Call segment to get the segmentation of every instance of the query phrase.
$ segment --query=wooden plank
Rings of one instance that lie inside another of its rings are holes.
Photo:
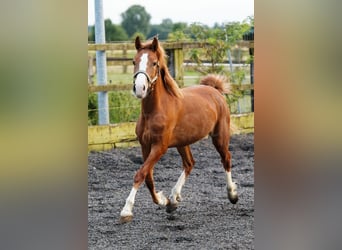
[[[132,64],[132,58],[129,58],[125,60],[107,60],[107,66],[125,66],[125,67],[133,65]],[[125,73],[124,71],[123,69],[123,73]]]
[[[181,49],[175,49],[174,52],[174,58],[175,76],[175,80],[179,85],[180,87],[184,86],[184,70],[183,63],[184,59],[183,50]]]
[[[239,90],[243,91],[248,90],[254,90],[254,84],[244,84],[238,85],[232,84],[232,88],[234,92],[234,90]]]
[[[107,150],[119,147],[124,147],[139,146],[135,132],[136,122],[128,122],[126,123],[114,124],[110,125],[92,126],[88,126],[88,151],[100,151]],[[254,132],[254,113],[246,113],[248,114],[231,115],[231,121],[235,130],[233,130],[233,134],[237,134],[248,133]]]
[[[135,50],[135,47],[134,42],[130,42],[132,43],[117,43],[97,44],[88,44],[88,51],[94,51],[98,50],[102,51],[111,50]],[[161,42],[161,46],[165,49],[180,49],[197,48],[201,48],[209,45],[207,43],[195,42]]]
[[[98,50],[102,51],[111,50],[135,50],[135,46],[133,41],[131,42],[116,43],[96,44],[88,44],[88,50],[90,51],[94,51]],[[207,43],[195,42],[160,42],[164,49],[181,49],[198,48],[202,48],[207,46],[211,46]],[[244,41],[242,40],[237,42],[237,45],[240,47],[254,48],[254,41]]]
[[[132,90],[132,84],[109,84],[105,85],[95,85],[97,86],[88,85],[88,92],[90,93],[95,92],[99,92],[116,91],[125,91]]]
[[[135,46],[133,42],[131,43],[116,43],[98,44],[88,44],[88,49],[89,51],[104,50],[125,50],[123,49],[130,50],[135,50]]]
[[[137,139],[135,133],[135,128],[136,122],[127,122],[129,123],[124,123],[108,125],[90,126],[88,128],[88,149],[89,151],[93,150],[98,151],[107,150],[121,146],[121,147],[126,146],[132,146],[137,145]]]
[[[250,112],[252,113],[242,114],[237,114],[231,115],[231,122],[236,130],[232,132],[234,133],[232,134],[238,134],[249,133],[254,132],[254,112]]]

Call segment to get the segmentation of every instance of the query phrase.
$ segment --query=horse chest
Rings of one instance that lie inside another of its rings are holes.
[[[147,143],[152,143],[161,141],[168,137],[168,127],[166,122],[160,119],[150,119],[147,121],[142,122],[137,125],[138,137],[142,142]]]

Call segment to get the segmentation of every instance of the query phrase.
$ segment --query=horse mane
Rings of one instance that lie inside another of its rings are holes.
[[[143,43],[141,49],[149,49],[153,51],[157,54],[157,56],[159,59],[159,66],[163,84],[165,88],[169,94],[179,98],[183,97],[181,90],[178,86],[178,85],[171,75],[167,66],[166,59],[167,61],[167,56],[163,48],[161,47],[159,42],[157,42],[157,46],[155,47],[154,40],[153,40]]]
[[[218,90],[220,93],[225,94],[230,94],[231,92],[231,86],[228,82],[227,77],[223,76],[224,75],[209,74],[201,79],[200,84],[210,86]]]

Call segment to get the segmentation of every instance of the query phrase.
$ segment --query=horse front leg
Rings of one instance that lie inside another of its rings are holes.
[[[154,146],[156,147],[152,147],[150,152],[144,163],[139,170],[135,174],[133,186],[129,195],[126,201],[125,205],[120,214],[120,222],[128,222],[132,220],[133,216],[132,212],[134,204],[136,194],[141,184],[145,181],[146,184],[151,193],[152,198],[155,203],[161,206],[165,206],[170,202],[161,192],[157,193],[155,191],[153,179],[153,170],[154,166],[161,157],[166,151],[168,147],[158,147]],[[143,154],[144,156],[144,151]]]

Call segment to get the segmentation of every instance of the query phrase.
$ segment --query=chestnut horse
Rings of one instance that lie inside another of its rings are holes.
[[[231,155],[228,149],[230,134],[230,112],[223,95],[224,89],[224,79],[216,75],[209,75],[203,78],[200,85],[180,89],[169,73],[166,63],[166,55],[157,38],[142,44],[138,36],[135,41],[135,45],[137,52],[133,60],[134,70],[133,91],[135,96],[141,99],[141,113],[136,126],[136,133],[141,146],[144,163],[135,174],[133,186],[120,215],[122,222],[130,221],[133,217],[132,211],[137,190],[144,181],[151,194],[154,203],[166,208],[167,213],[175,210],[181,198],[181,189],[195,164],[189,145],[205,137],[210,134],[213,143],[220,156],[226,175],[228,198],[233,205],[238,201],[237,188],[231,177]],[[182,159],[183,171],[171,192],[169,198],[165,197],[162,192],[156,192],[153,179],[153,170],[155,165],[169,147],[176,147]]]

